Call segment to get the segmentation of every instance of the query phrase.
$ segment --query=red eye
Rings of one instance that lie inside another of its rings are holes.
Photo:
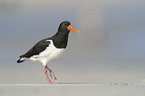
[[[66,25],[64,24],[63,22],[62,26]]]

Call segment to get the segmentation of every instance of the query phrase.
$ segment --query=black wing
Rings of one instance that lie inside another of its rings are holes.
[[[45,40],[42,40],[35,44],[28,52],[23,55],[20,56],[20,58],[25,57],[25,58],[29,58],[34,55],[39,55],[41,51],[42,52],[43,51],[49,46],[50,42],[51,41],[45,41],[48,39],[43,39]]]

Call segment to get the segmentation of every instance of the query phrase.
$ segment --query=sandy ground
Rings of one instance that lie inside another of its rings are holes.
[[[28,67],[29,61],[25,63],[25,64],[8,67],[8,71],[7,68],[3,67],[0,71],[0,96],[52,96],[143,96],[145,95],[145,91],[144,75],[142,70],[137,70],[135,71],[133,67],[132,69],[128,68],[123,70],[116,70],[110,71],[112,70],[111,66],[108,70],[104,67],[104,70],[102,65],[98,65],[103,68],[100,70],[96,67],[90,67],[92,68],[86,67],[83,69],[79,68],[83,65],[77,65],[78,69],[70,65],[66,65],[66,69],[64,68],[58,67],[54,65],[51,65],[51,67],[55,72],[57,79],[56,81],[52,80],[52,81],[57,82],[59,82],[59,84],[47,84],[47,82],[44,74],[42,65],[36,63],[34,67],[34,63],[31,62],[29,66]],[[32,69],[35,68],[36,70]]]
[[[115,83],[117,84],[58,84],[54,85],[42,84],[13,84],[5,85],[7,84],[0,85],[0,95],[3,96],[48,96],[46,95],[51,96],[144,96],[145,94],[145,90],[144,92],[145,86],[143,85],[135,85],[119,84]]]

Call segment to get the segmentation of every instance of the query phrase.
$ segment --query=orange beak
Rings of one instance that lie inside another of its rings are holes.
[[[69,29],[67,30],[71,30],[77,33],[80,33],[80,31],[74,28],[69,25],[67,28]]]

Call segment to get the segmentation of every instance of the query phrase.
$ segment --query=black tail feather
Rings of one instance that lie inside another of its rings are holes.
[[[23,61],[22,62],[20,59],[16,61],[18,62],[16,63],[22,63]]]
[[[20,59],[16,61],[18,62],[16,63],[21,63],[25,61],[27,59],[25,58],[20,57]]]

